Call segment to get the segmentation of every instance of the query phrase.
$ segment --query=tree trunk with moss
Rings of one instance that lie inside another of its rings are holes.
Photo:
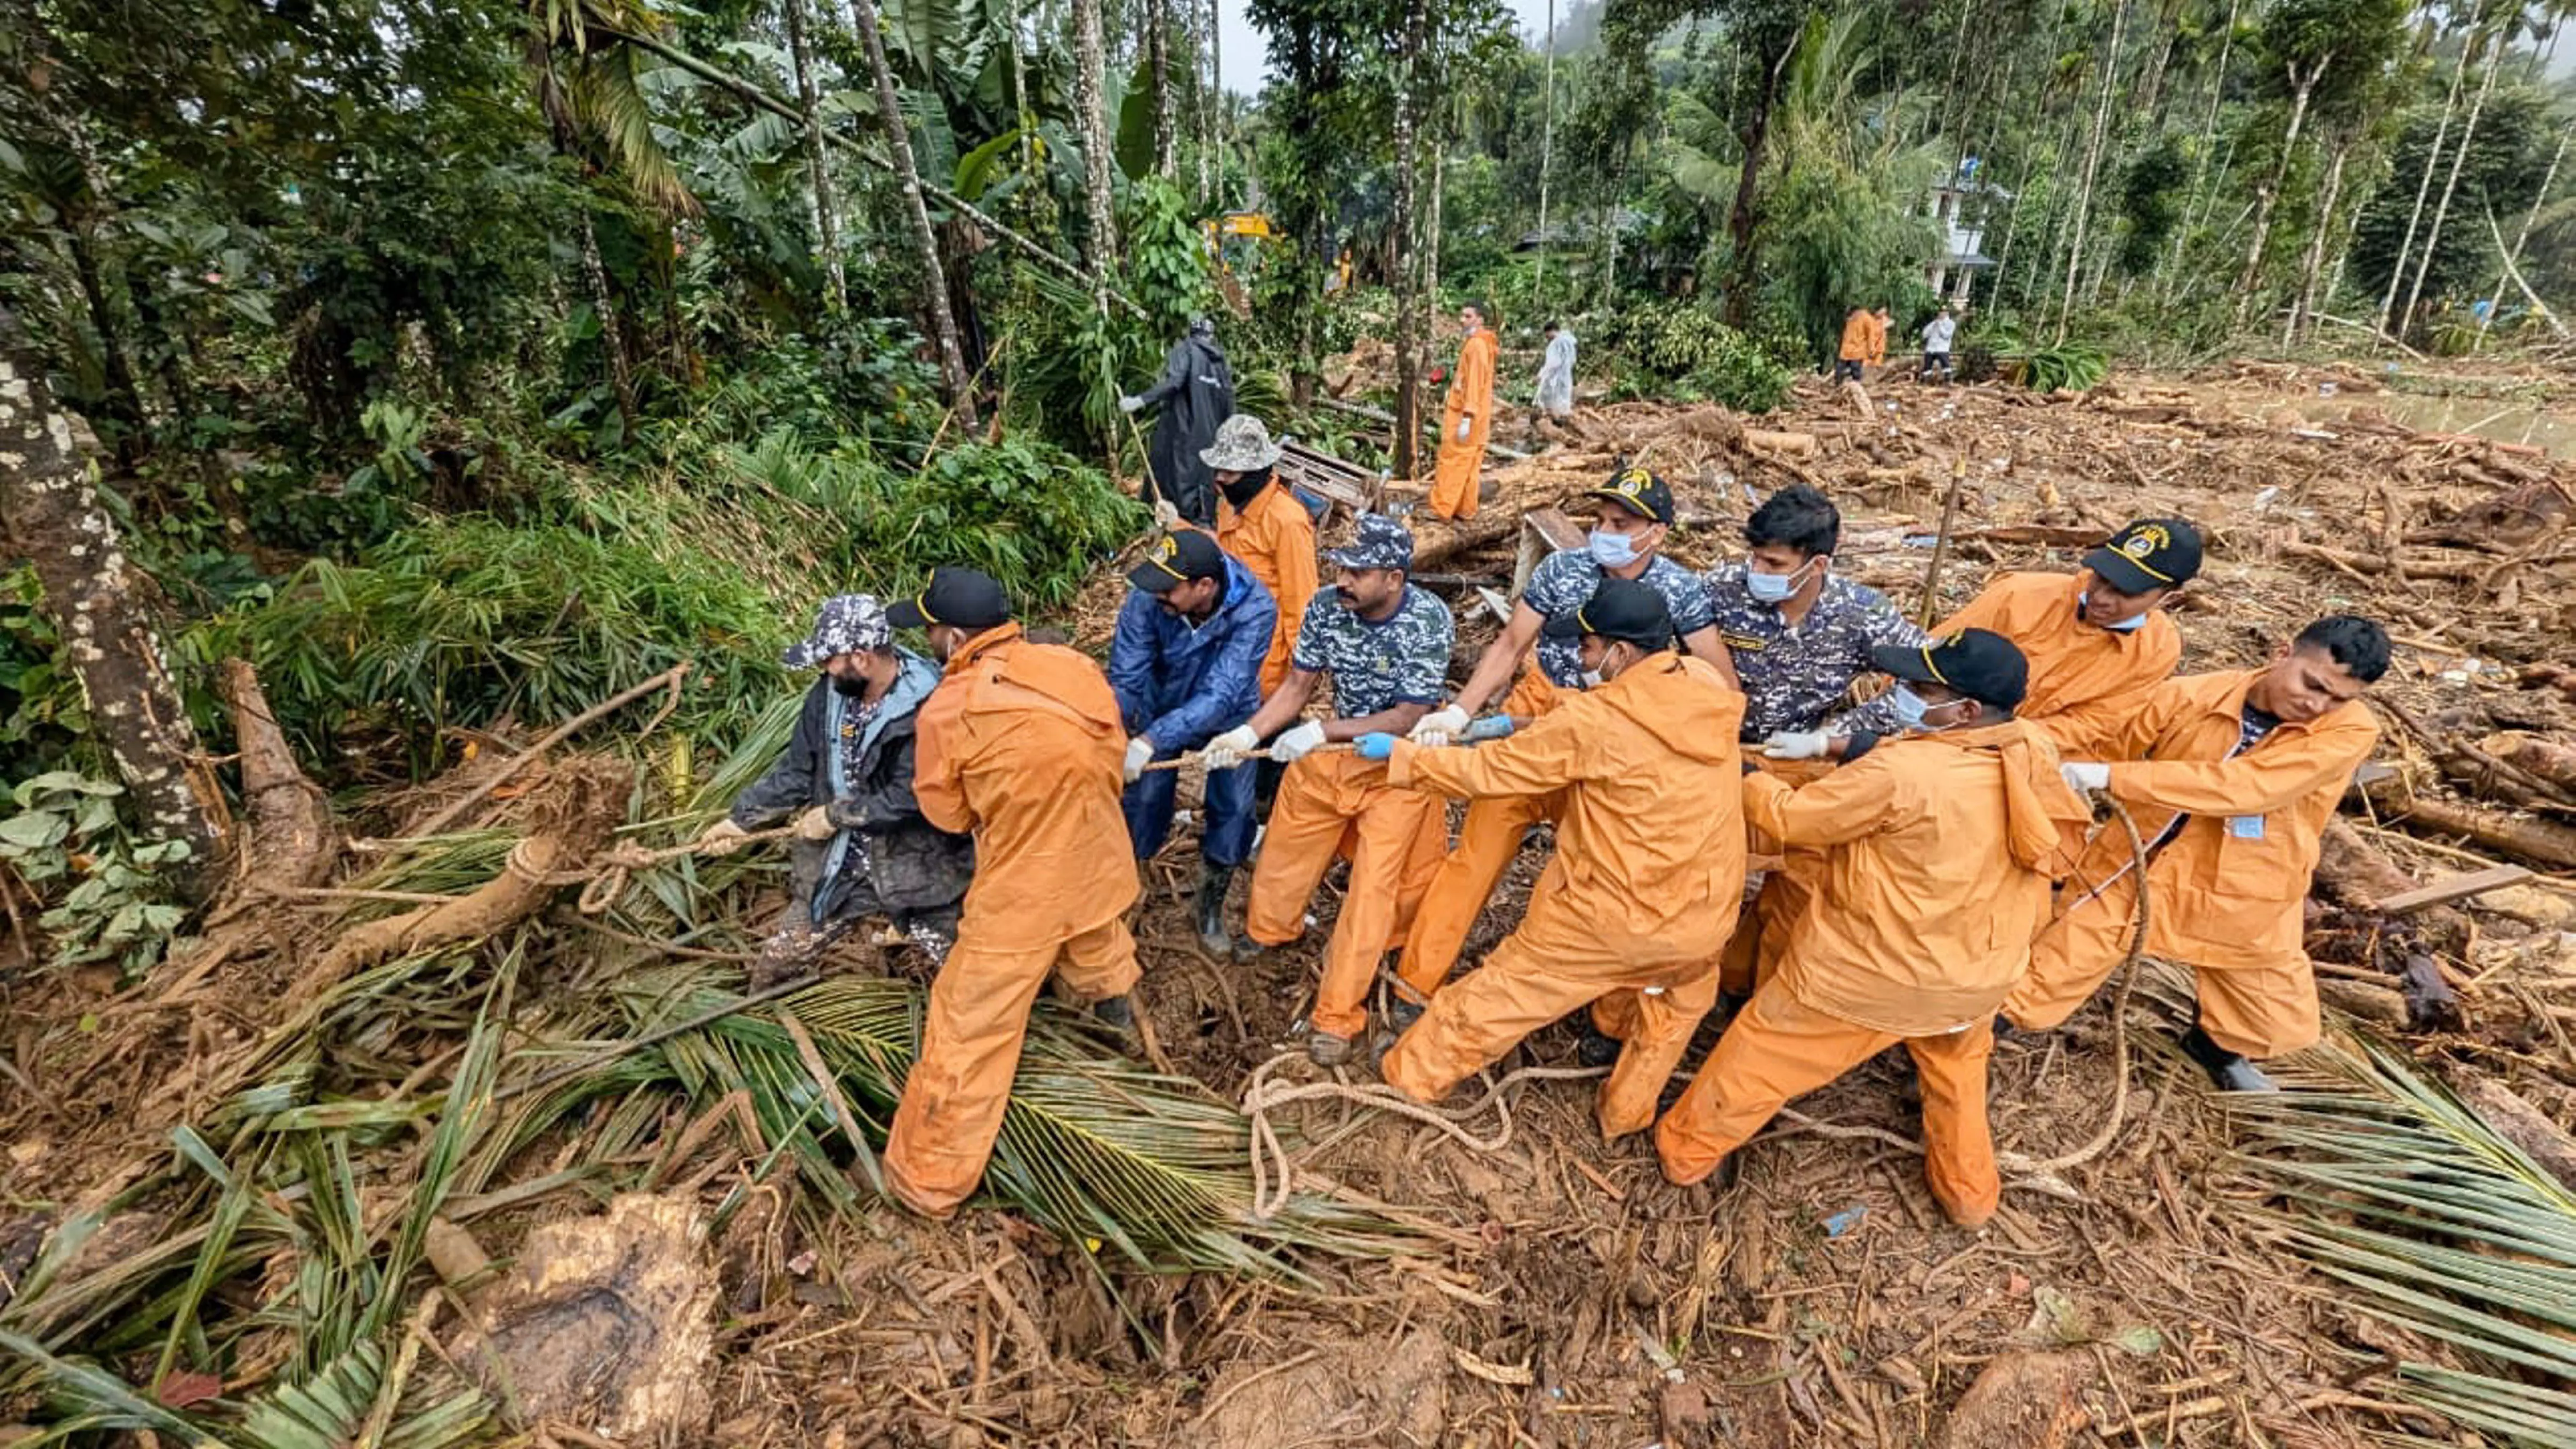
[[[1117,249],[1111,171],[1114,161],[1110,131],[1105,115],[1105,59],[1102,29],[1101,0],[1074,0],[1072,10],[1076,51],[1074,99],[1083,161],[1088,223],[1085,258],[1097,287],[1103,284],[1116,265]]]
[[[882,131],[912,235],[918,265],[923,269],[921,303],[931,323],[949,402],[960,421],[970,428],[978,424],[978,413],[948,295],[946,280],[910,141],[908,123],[900,104],[873,0],[850,0],[850,11],[872,73]]]
[[[185,841],[191,856],[170,873],[183,898],[202,903],[220,880],[231,821],[163,659],[158,633],[108,514],[74,445],[70,418],[55,406],[43,367],[10,311],[0,307],[0,520],[10,551],[31,560],[43,592],[43,609],[59,635],[62,659],[80,683],[94,732],[117,765],[140,828],[155,839]]]

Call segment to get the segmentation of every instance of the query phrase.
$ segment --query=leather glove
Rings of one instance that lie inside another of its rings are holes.
[[[1210,771],[1232,768],[1243,763],[1245,755],[1259,747],[1260,737],[1248,723],[1216,736],[1201,750],[1201,763]]]
[[[1423,716],[1408,733],[1408,738],[1425,748],[1438,748],[1446,745],[1470,727],[1470,717],[1464,709],[1452,704],[1432,711]]]
[[[1827,752],[1829,736],[1825,731],[1777,731],[1764,739],[1760,752],[1766,758],[1778,760],[1811,760],[1823,758]]]
[[[798,839],[811,842],[828,841],[839,829],[831,820],[829,806],[813,806],[798,816],[793,825],[793,834]]]
[[[1143,399],[1135,395],[1124,395],[1119,398],[1118,406],[1122,413],[1132,414],[1140,410],[1144,404]]]
[[[1138,780],[1155,753],[1156,746],[1149,737],[1138,736],[1131,739],[1127,745],[1122,770],[1124,783],[1133,784]]]
[[[1505,738],[1515,733],[1517,726],[1512,716],[1499,714],[1478,718],[1458,737],[1464,741],[1479,742]]]
[[[1462,417],[1456,431],[1456,440],[1463,443],[1470,439],[1473,425],[1472,418]]]
[[[750,834],[746,829],[729,818],[719,820],[705,829],[693,844],[696,852],[703,855],[728,856],[741,849]]]
[[[1356,743],[1356,751],[1360,758],[1371,761],[1382,762],[1390,759],[1397,740],[1393,734],[1384,732],[1374,732],[1363,735]]]
[[[2068,762],[2061,765],[2061,776],[2069,787],[2081,794],[2106,791],[2109,783],[2109,764],[2082,762]]]
[[[1271,758],[1281,763],[1292,763],[1326,743],[1324,726],[1318,721],[1302,721],[1274,738],[1271,745]]]

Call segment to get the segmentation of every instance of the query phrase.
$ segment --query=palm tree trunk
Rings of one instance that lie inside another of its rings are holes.
[[[592,305],[597,319],[622,422],[630,435],[635,424],[638,404],[622,320],[597,243],[595,227],[586,202],[581,212],[580,257]]]
[[[2473,353],[2481,347],[2501,305],[2501,299],[2509,277],[2516,268],[2537,216],[2545,205],[2567,150],[2571,131],[2576,131],[2576,121],[2571,121],[2561,132],[2557,146],[2530,208],[2525,215],[2511,247],[2506,253],[2498,281],[2491,290],[2491,305],[2480,319],[2477,337],[2471,348]],[[2554,43],[2557,32],[2553,29],[2550,40]]]
[[[1174,120],[1171,99],[1167,0],[1144,0],[1146,11],[1146,34],[1152,94],[1152,110],[1156,175],[1167,181],[1177,179],[1177,169]]]
[[[2340,193],[2351,144],[2348,138],[2336,142],[2304,263],[2301,288],[2283,328],[2282,343],[2284,349],[2294,344],[2303,326],[2313,317],[2330,234],[2334,229],[2334,208]]]
[[[2397,297],[2407,269],[2439,159],[2449,136],[2472,46],[2465,38],[2446,93],[2446,98],[2431,150],[2427,154],[2399,252],[2390,270],[2388,284],[2373,320],[2375,334],[2388,335]]]
[[[1084,256],[1097,285],[1104,285],[1118,255],[1110,168],[1112,164],[1110,133],[1106,122],[1101,0],[1073,0],[1076,58],[1074,98],[1084,166],[1088,224]]]
[[[805,0],[785,0],[787,31],[798,91],[809,171],[812,208],[818,242],[825,264],[830,299],[835,310],[847,310],[846,278],[838,239],[837,202],[830,171],[806,31]]]
[[[2507,47],[2502,32],[2492,37],[2492,43],[2479,91],[2464,122],[2460,142],[2427,232],[2404,310],[2397,321],[2401,333],[2414,317],[2462,170],[2474,140],[2485,103],[2493,89],[2501,59]]]
[[[922,272],[921,303],[931,322],[948,399],[962,424],[971,429],[978,423],[978,412],[947,290],[946,279],[910,141],[908,123],[899,100],[873,0],[850,0],[850,11],[872,73],[880,122],[915,246],[916,263]]]
[[[1744,154],[1728,222],[1732,250],[1724,290],[1722,316],[1727,325],[1741,329],[1749,321],[1756,278],[1755,237],[1760,218],[1757,202],[1760,170],[1766,155],[1766,144],[1785,69],[1803,38],[1803,32],[1792,32],[1777,57],[1767,58],[1761,85],[1742,133]],[[1615,271],[1615,206],[1604,215],[1609,260],[1603,271],[1606,291]]]
[[[1419,65],[1427,28],[1427,0],[1408,0],[1395,99],[1393,147],[1396,180],[1391,231],[1399,252],[1395,259],[1397,392],[1395,410],[1393,472],[1408,479],[1421,477],[1421,380],[1424,333],[1421,315],[1421,255],[1416,214],[1420,125],[1418,115]]]
[[[2279,195],[2286,183],[2315,83],[2321,78],[2332,58],[2331,52],[2319,59],[2314,68],[2303,73],[2294,62],[2288,67],[2294,90],[2293,108],[2283,138],[2281,154],[2269,184],[2259,193],[2252,237],[2239,281],[2234,323],[2240,329],[2248,320],[2260,274],[2262,257]]]
[[[232,832],[222,793],[199,749],[187,712],[162,662],[164,650],[129,561],[121,549],[116,521],[103,504],[73,443],[69,419],[53,403],[46,370],[9,310],[0,307],[0,526],[33,564],[42,592],[42,608],[63,642],[62,661],[74,674],[90,707],[90,726],[115,762],[145,832],[155,839],[185,841],[191,853],[169,876],[184,898],[201,903],[224,877],[224,857]]]
[[[2111,102],[2116,85],[2127,5],[2125,0],[2118,0],[2114,9],[2114,20],[2109,46],[2105,56],[2103,83],[2087,144],[2076,205],[2072,242],[2068,252],[2066,277],[2055,332],[2056,340],[2062,342],[2067,332],[2084,251],[2099,163],[2108,127]]]
[[[1227,126],[1226,97],[1222,79],[1221,54],[1221,18],[1216,0],[1208,0],[1205,39],[1207,54],[1209,129],[1210,148],[1216,153],[1212,166],[1215,178],[1209,201],[1211,208],[1222,208],[1224,201],[1223,191],[1225,182],[1223,160]]]
[[[2230,0],[2228,16],[2195,157],[2190,207],[2182,227],[2177,228],[2165,283],[2159,292],[2170,302],[2173,278],[2179,272],[2187,240],[2201,225],[2205,225],[2215,205],[2215,187],[2208,184],[2211,179],[2210,158],[2215,144],[2216,128],[2232,53],[2233,35],[2238,23],[2242,0]]]
[[[1546,29],[1544,33],[1542,134],[1538,182],[1537,215],[1538,242],[1534,267],[1533,297],[1543,298],[1546,263],[1549,246],[1547,235],[1550,171],[1552,154],[1553,88],[1556,16],[1555,0],[1547,0]]]
[[[1431,145],[1431,178],[1429,206],[1420,246],[1424,269],[1423,294],[1425,307],[1437,310],[1441,271],[1445,188],[1445,158],[1449,138],[1443,128],[1435,125],[1429,138]]]

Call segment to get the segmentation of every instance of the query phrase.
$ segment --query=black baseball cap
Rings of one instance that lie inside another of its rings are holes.
[[[1651,649],[1665,647],[1675,638],[1667,603],[1659,591],[1639,581],[1605,578],[1585,604],[1550,617],[1543,629],[1547,636],[1562,639],[1590,635],[1636,643]]]
[[[1877,669],[1912,683],[1939,683],[1964,695],[2007,710],[2018,708],[2027,694],[2028,668],[2023,652],[2007,638],[1991,631],[1971,628],[1921,647],[1877,646],[1872,651],[1872,661]]]
[[[935,624],[971,629],[989,628],[1010,621],[1013,616],[1008,596],[1000,584],[988,575],[969,568],[936,568],[926,586],[914,596],[893,602],[886,610],[888,621],[897,628],[924,627]]]
[[[2202,565],[2203,543],[2197,528],[2181,518],[2150,518],[2133,521],[2084,556],[2083,565],[2114,588],[2131,595],[2161,589],[2178,587],[2194,578]]]
[[[1587,491],[1585,497],[1618,505],[1640,516],[1668,526],[1674,523],[1676,515],[1673,497],[1669,486],[1659,476],[1642,467],[1629,466],[1623,468],[1607,482]]]
[[[1181,583],[1210,578],[1222,578],[1226,572],[1225,554],[1210,535],[1194,529],[1175,529],[1159,539],[1148,553],[1144,561],[1128,572],[1127,578],[1132,587],[1151,594],[1162,594]]]

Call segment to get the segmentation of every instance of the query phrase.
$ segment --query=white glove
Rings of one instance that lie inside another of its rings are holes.
[[[1243,763],[1245,755],[1259,747],[1260,736],[1247,724],[1227,731],[1211,740],[1199,753],[1203,767],[1211,771],[1232,768]]]
[[[2110,780],[2110,766],[2102,763],[2068,762],[2061,765],[2062,778],[2070,788],[2081,794],[2106,791]]]
[[[705,829],[693,844],[697,854],[728,856],[741,849],[750,832],[729,818],[719,820]]]
[[[1122,413],[1132,414],[1140,410],[1144,404],[1143,398],[1135,395],[1124,395],[1118,399],[1118,406]]]
[[[1764,740],[1760,752],[1764,758],[1778,760],[1811,760],[1823,758],[1827,752],[1829,736],[1825,731],[1786,731],[1773,733]]]
[[[1462,416],[1456,431],[1456,440],[1463,443],[1469,440],[1472,430],[1472,418]]]
[[[1326,743],[1324,727],[1319,721],[1303,721],[1277,736],[1271,743],[1271,758],[1281,763],[1291,763]]]
[[[838,832],[838,828],[830,821],[828,808],[824,806],[813,806],[798,816],[793,825],[793,833],[797,839],[812,842],[828,841]]]
[[[1126,748],[1122,771],[1124,783],[1133,784],[1140,778],[1146,765],[1151,761],[1156,747],[1150,737],[1138,736],[1131,739]]]
[[[1453,704],[1432,711],[1421,718],[1407,736],[1413,743],[1426,748],[1439,748],[1449,744],[1469,727],[1472,719],[1465,710]]]

